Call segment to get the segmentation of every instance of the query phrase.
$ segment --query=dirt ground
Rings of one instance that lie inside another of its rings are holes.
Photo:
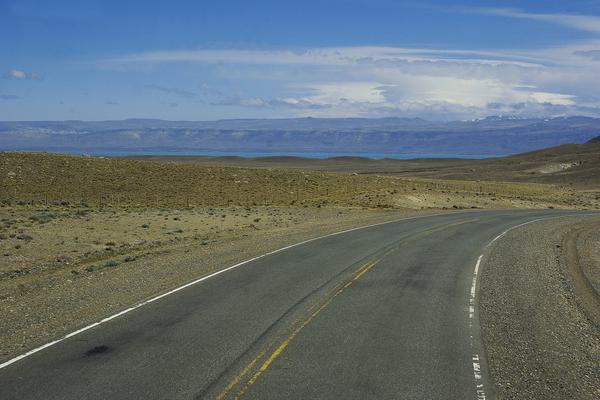
[[[0,209],[0,278],[11,278],[54,269],[70,269],[73,274],[83,273],[103,268],[110,263],[132,262],[133,258],[146,256],[156,248],[195,241],[206,244],[234,235],[249,235],[260,231],[298,226],[318,218],[333,219],[355,212],[345,210],[296,208],[257,207],[239,208],[199,208],[178,210],[174,209],[126,211],[116,209],[92,210],[73,210],[66,208],[32,209],[17,207]]]

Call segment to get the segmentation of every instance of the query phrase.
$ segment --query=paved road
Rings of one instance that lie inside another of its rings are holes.
[[[469,304],[475,262],[489,241],[509,227],[538,218],[569,214],[554,210],[520,211],[464,212],[412,219],[376,226],[320,239],[264,257],[175,293],[45,349],[0,370],[0,399],[193,399],[197,398],[298,399],[325,398],[360,399],[477,399],[473,355],[480,347],[476,320],[470,329]],[[480,379],[490,399],[484,359]]]

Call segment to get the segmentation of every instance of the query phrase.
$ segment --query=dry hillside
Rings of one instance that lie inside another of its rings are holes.
[[[332,206],[378,208],[477,208],[512,207],[564,207],[597,208],[599,196],[596,192],[584,192],[559,186],[526,183],[508,183],[474,180],[405,178],[396,176],[364,175],[353,173],[334,173],[275,168],[215,167],[181,163],[164,163],[130,160],[72,156],[43,153],[0,153],[0,203],[7,205],[59,205],[75,207],[160,208],[244,206],[296,206],[313,207]]]
[[[406,177],[452,180],[470,180],[545,183],[590,190],[600,190],[600,139],[596,138],[586,144],[580,145],[571,144],[504,157],[485,159],[384,159],[376,160],[358,157],[337,157],[326,159],[314,159],[294,157],[269,157],[251,158],[229,157],[198,157],[140,156],[130,158],[162,162],[171,162],[202,165],[234,166],[248,168],[275,168],[298,169],[333,172],[352,172],[369,175],[386,175]]]

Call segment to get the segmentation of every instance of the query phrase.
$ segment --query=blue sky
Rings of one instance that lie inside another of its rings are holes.
[[[18,1],[0,0],[0,120],[31,120],[152,118],[198,120],[233,118],[417,116],[428,119],[468,119],[494,115],[512,115],[550,117],[568,115],[600,115],[600,1],[394,1],[390,0],[218,1]]]

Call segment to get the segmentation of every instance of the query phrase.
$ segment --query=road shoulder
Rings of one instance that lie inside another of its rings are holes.
[[[600,329],[592,313],[594,297],[585,288],[583,270],[579,264],[591,258],[579,257],[591,252],[589,243],[598,243],[583,239],[600,230],[600,218],[570,218],[535,223],[511,231],[495,244],[484,262],[481,280],[480,301],[480,323],[490,371],[499,399],[563,399],[567,398],[596,399],[600,397],[600,371],[597,366],[600,355]],[[585,270],[597,271],[598,266],[586,265]]]

